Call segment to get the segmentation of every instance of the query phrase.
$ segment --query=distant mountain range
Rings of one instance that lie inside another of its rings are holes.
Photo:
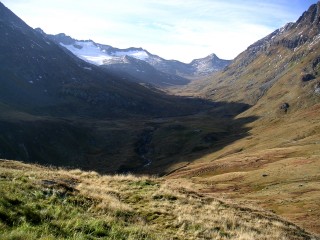
[[[121,49],[106,45],[96,43],[91,40],[76,40],[62,33],[55,35],[47,35],[50,38],[61,46],[65,48],[83,60],[109,70],[116,74],[123,73],[127,74],[132,77],[131,80],[135,80],[137,82],[148,83],[164,87],[174,85],[184,85],[190,82],[190,80],[211,75],[211,74],[219,71],[230,64],[230,60],[219,59],[214,53],[204,58],[193,60],[191,63],[187,64],[174,60],[166,60],[141,48],[133,48]],[[38,28],[37,31],[45,35],[46,35],[41,29]]]

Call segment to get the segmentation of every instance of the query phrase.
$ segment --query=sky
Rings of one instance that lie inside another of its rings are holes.
[[[223,59],[233,59],[250,45],[289,22],[294,22],[313,4],[318,0],[186,0],[58,0],[2,0],[0,1],[33,28],[40,27],[47,33],[51,34],[64,33],[76,39],[83,40],[91,39],[98,43],[109,45],[119,48],[141,47],[166,59],[173,59],[188,63],[192,60],[204,57],[212,53]]]

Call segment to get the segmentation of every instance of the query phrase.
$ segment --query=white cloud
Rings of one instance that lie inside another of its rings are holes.
[[[1,0],[32,27],[40,27],[48,33],[58,33],[63,32],[77,39],[92,39],[98,42],[123,48],[133,46],[142,47],[165,58],[188,62],[195,58],[203,57],[215,52],[219,57],[229,59],[234,57],[254,42],[290,21],[296,20],[307,7],[309,3],[302,4],[300,0],[271,0],[267,1],[244,0],[240,1],[236,0],[146,0],[119,0],[115,1],[95,0],[88,1],[84,0]],[[313,2],[317,1],[307,0]]]

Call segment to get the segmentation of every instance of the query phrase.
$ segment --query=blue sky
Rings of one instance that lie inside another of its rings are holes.
[[[91,39],[97,42],[120,48],[135,47],[141,47],[151,52],[167,59],[174,59],[189,63],[194,58],[201,58],[213,53],[217,54],[219,58],[230,59],[235,57],[250,45],[288,22],[296,21],[310,5],[317,2],[317,0],[222,0],[89,0],[0,0],[10,9],[32,27],[40,27],[46,32],[52,34],[63,32],[77,39]]]

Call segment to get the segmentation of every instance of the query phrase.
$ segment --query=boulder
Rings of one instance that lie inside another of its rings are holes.
[[[280,106],[280,110],[284,111],[286,113],[290,106],[289,103],[284,103]]]
[[[302,76],[301,79],[303,82],[311,81],[311,80],[315,79],[315,76],[311,74],[306,74]]]

